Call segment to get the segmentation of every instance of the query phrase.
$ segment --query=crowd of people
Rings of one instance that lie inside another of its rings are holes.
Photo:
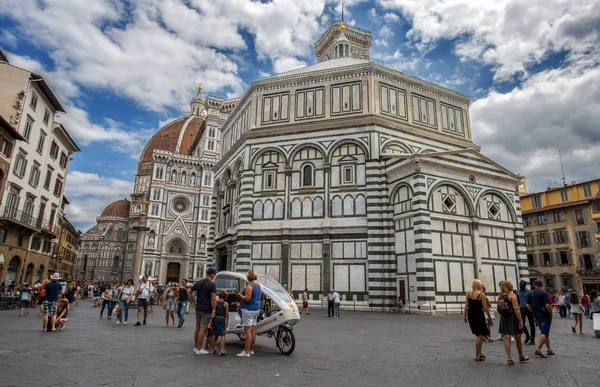
[[[520,281],[518,290],[514,289],[511,281],[503,281],[498,284],[497,312],[500,316],[498,331],[500,335],[498,338],[503,340],[509,367],[515,364],[512,354],[512,342],[515,342],[520,363],[529,361],[529,357],[524,353],[523,345],[537,345],[533,353],[540,358],[556,355],[550,344],[550,331],[552,324],[553,310],[558,307],[562,318],[568,317],[562,309],[567,306],[559,301],[565,298],[566,289],[557,294],[544,289],[542,280],[536,280],[532,289],[527,289],[526,281]],[[465,294],[464,321],[469,324],[472,333],[476,336],[475,355],[475,361],[483,361],[487,358],[482,353],[483,343],[485,339],[491,342],[491,329],[495,320],[495,314],[491,309],[491,303],[485,294],[485,289],[480,280],[475,279],[472,284],[472,289]],[[579,333],[583,335],[583,315],[591,317],[595,313],[600,313],[600,301],[597,291],[592,290],[589,295],[585,294],[581,296],[574,292],[570,292],[568,297],[569,309],[574,321],[572,328],[573,333],[577,333],[576,328],[579,327]],[[536,326],[539,331],[539,337],[536,344]],[[525,342],[521,340],[525,333]],[[587,296],[587,303],[583,302]]]

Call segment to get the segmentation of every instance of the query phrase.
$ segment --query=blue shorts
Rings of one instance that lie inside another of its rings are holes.
[[[552,322],[552,318],[542,319],[537,318],[536,320],[540,330],[540,334],[547,336],[545,337],[549,337],[549,334]]]
[[[223,318],[216,318],[213,320],[212,329],[212,336],[224,336],[225,334],[225,319]]]

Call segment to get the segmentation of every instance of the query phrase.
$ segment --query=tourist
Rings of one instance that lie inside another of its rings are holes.
[[[174,316],[175,312],[178,302],[178,285],[174,282],[171,287],[167,287],[163,292],[162,301],[163,306],[166,312],[166,328],[170,327],[169,326],[169,317],[171,318],[173,327],[175,324],[175,320]]]
[[[220,290],[218,296],[219,294],[219,299],[217,303],[215,317],[212,325],[213,349],[216,338],[220,338],[220,350],[218,353],[219,356],[223,356],[226,355],[225,344],[225,337],[226,329],[228,325],[229,313],[229,305],[227,301],[228,296],[228,292],[225,290]]]
[[[103,292],[101,297],[102,299],[102,306],[100,314],[100,318],[102,321],[103,317],[103,313],[105,309],[105,307],[108,307],[108,319],[109,321],[112,317],[113,303],[113,286],[110,282],[106,287],[104,292]]]
[[[116,325],[120,325],[122,323],[127,326],[128,315],[130,303],[133,298],[134,293],[133,280],[129,279],[126,284],[122,288],[119,294],[119,311],[117,315],[117,321]]]
[[[565,295],[561,292],[557,298],[557,301],[559,309],[559,313],[561,318],[566,318],[567,316],[567,312],[566,299]]]
[[[88,289],[88,298],[91,300],[93,300],[94,292],[94,285],[90,283],[87,289]]]
[[[489,334],[485,337],[486,340],[491,343],[496,341],[491,337],[491,328],[494,324],[493,323],[495,319],[495,315],[493,311],[491,309],[491,303],[489,299],[485,295],[486,293],[486,288],[482,283],[482,294],[486,297],[482,299],[482,303],[484,304],[484,309],[486,306],[489,312],[488,316],[486,316],[486,326],[488,330]]]
[[[39,293],[41,285],[41,281],[39,280],[37,280],[33,287],[33,296],[31,300],[31,308],[35,308],[36,304],[37,305],[39,298]]]
[[[331,288],[327,296],[328,308],[328,317],[335,317],[334,306],[334,290],[332,289]]]
[[[302,294],[302,298],[303,306],[301,310],[300,309],[300,314],[305,310],[307,315],[309,315],[309,304],[308,302],[309,296],[307,287]]]
[[[552,306],[549,295],[543,288],[543,282],[537,279],[534,283],[535,288],[532,295],[532,307],[536,321],[540,330],[540,334],[537,346],[534,354],[542,358],[548,357],[541,352],[542,347],[545,345],[547,349],[547,355],[555,355],[554,351],[551,348],[549,335],[552,322]]]
[[[146,321],[148,313],[149,300],[152,299],[154,288],[152,284],[148,280],[148,275],[144,274],[142,277],[142,280],[136,293],[137,297],[138,310],[137,317],[137,323],[133,326],[141,326],[140,319],[143,310],[144,316],[143,321],[143,325],[146,325]]]
[[[94,288],[94,298],[93,296],[94,302],[94,307],[96,307],[100,305],[101,301],[101,295],[100,288],[100,284],[97,284]]]
[[[332,288],[333,291],[334,317],[339,319],[340,317],[340,307],[341,297],[339,293],[338,293],[333,289]]]
[[[28,315],[29,314],[28,310],[30,305],[30,300],[32,297],[32,292],[33,290],[29,284],[26,283],[25,282],[20,290],[20,312],[19,317],[23,315],[24,314]],[[24,312],[25,309],[25,314]]]
[[[572,332],[576,334],[576,328],[579,324],[579,332],[582,336],[583,323],[582,325],[584,309],[580,302],[579,297],[576,292],[572,292],[570,296],[571,313],[573,317],[574,323],[572,327]]]
[[[596,290],[591,290],[590,293],[590,307],[589,318],[593,320],[593,314],[596,313],[600,313],[600,299],[598,296],[598,291]]]
[[[61,332],[64,328],[68,319],[68,315],[70,307],[69,304],[68,298],[62,298],[61,301],[58,306],[57,310],[57,314],[56,329]]]
[[[567,316],[568,318],[572,318],[571,311],[571,304],[570,300],[571,294],[571,289],[565,289],[563,288],[564,297],[565,297],[566,306]]]
[[[66,297],[69,303],[71,311],[74,307],[77,293],[76,286],[75,282],[73,281],[67,286]]]
[[[581,296],[581,304],[584,308],[584,310],[585,316],[588,316],[589,318],[590,310],[590,298],[586,291],[585,293],[584,291],[582,298]]]
[[[51,282],[47,283],[42,290],[42,294],[44,298],[43,305],[43,331],[46,332],[48,327],[49,319],[50,321],[51,331],[54,332],[56,331],[55,324],[56,326],[57,310],[57,302],[58,298],[62,291],[62,287],[57,281],[61,279],[60,274],[55,272],[50,278]]]
[[[38,297],[38,303],[40,311],[40,316],[43,316],[43,303],[45,299],[45,286],[49,283],[49,279],[45,279],[42,283],[39,288]]]
[[[393,301],[393,306],[392,311],[396,313],[400,313],[404,305],[400,296],[397,296]]]
[[[482,347],[484,338],[490,335],[489,329],[486,323],[486,314],[489,322],[491,320],[490,311],[488,307],[487,299],[483,292],[483,287],[481,281],[476,278],[472,283],[472,289],[466,293],[464,313],[464,323],[468,322],[472,332],[476,337],[476,352],[475,361],[484,361],[486,357],[482,353]]]
[[[520,312],[523,319],[527,318],[529,325],[530,329],[528,330],[524,319],[523,327],[523,331],[526,337],[525,340],[525,344],[531,345],[535,345],[535,325],[533,313],[531,308],[532,298],[532,291],[526,288],[526,281],[521,280],[519,284],[519,289],[517,292],[517,296],[519,304]]]
[[[509,281],[503,281],[500,294],[497,301],[497,308],[500,315],[499,332],[504,336],[504,345],[508,360],[508,365],[512,366],[516,363],[512,360],[511,339],[514,335],[519,356],[519,361],[523,362],[529,360],[528,356],[523,355],[521,336],[523,327],[523,322],[518,303],[517,297],[513,292],[513,284]]]
[[[240,299],[242,311],[242,324],[245,330],[245,349],[236,356],[240,357],[249,357],[254,354],[254,349],[256,337],[256,327],[258,316],[260,312],[260,303],[261,287],[257,280],[257,273],[253,270],[249,270],[246,274],[246,276],[248,283],[242,293],[236,292],[237,297]],[[308,290],[306,288],[305,293],[307,294]]]
[[[216,272],[215,267],[209,267],[206,271],[206,277],[196,282],[188,291],[188,299],[196,306],[196,328],[194,334],[194,353],[197,355],[204,355],[210,353],[202,347],[207,326],[208,326],[211,319],[215,316],[216,310],[216,301],[217,287],[214,279]],[[195,299],[192,292],[196,292],[196,297]]]
[[[178,325],[180,329],[185,321],[185,317],[184,313],[187,312],[188,304],[187,284],[187,280],[183,279],[181,284],[178,289],[179,296],[178,299],[177,307]]]

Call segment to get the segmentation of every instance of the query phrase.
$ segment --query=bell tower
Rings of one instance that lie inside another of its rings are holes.
[[[318,62],[334,59],[347,58],[349,57],[359,59],[370,60],[370,51],[372,40],[371,32],[355,27],[346,25],[343,21],[334,21],[320,39],[315,44],[315,52]]]
[[[203,98],[201,93],[202,89],[202,84],[198,84],[197,90],[198,90],[197,94],[190,103],[190,109],[186,115],[186,117],[195,116],[202,117],[206,117],[207,114],[206,109],[206,104]]]

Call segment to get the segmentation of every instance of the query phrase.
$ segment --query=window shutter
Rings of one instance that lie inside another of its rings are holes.
[[[584,267],[584,262],[583,255],[579,254],[581,255],[578,255],[578,268],[579,270],[583,270],[585,266]]]
[[[555,252],[555,261],[557,266],[561,264],[560,257],[560,252]]]
[[[588,213],[586,209],[584,209],[582,210],[583,216],[584,224],[588,224],[589,222],[589,217]]]
[[[573,264],[572,259],[572,255],[570,250],[568,250],[567,253],[568,263],[569,265]]]
[[[573,225],[577,225],[577,222],[576,213],[574,210],[572,213],[573,221]]]
[[[576,243],[578,248],[581,248],[581,244],[579,236],[576,231]]]
[[[536,244],[539,245],[540,245],[540,235],[538,234],[536,234]]]
[[[596,258],[593,254],[591,258],[592,268],[593,269],[595,270],[597,266],[596,259]]]
[[[592,241],[591,236],[589,231],[586,231],[586,232],[588,247],[592,247],[593,245],[592,246]]]

